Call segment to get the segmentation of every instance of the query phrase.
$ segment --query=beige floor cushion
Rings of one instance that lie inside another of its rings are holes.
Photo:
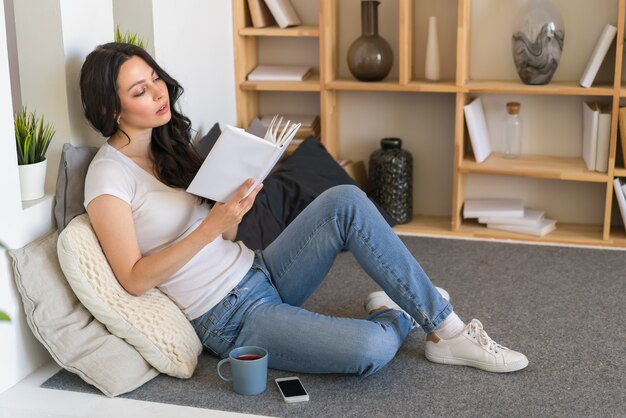
[[[149,365],[134,347],[109,332],[102,323],[96,320],[91,314],[78,300],[64,276],[58,261],[57,250],[58,233],[55,231],[19,249],[7,251],[11,258],[16,286],[22,298],[27,321],[34,335],[44,346],[59,365],[65,369],[76,374],[108,396],[116,396],[135,389],[158,375],[158,371]]]
[[[146,361],[162,373],[181,378],[190,378],[197,364],[197,358],[202,350],[202,346],[190,323],[180,309],[167,296],[157,289],[153,289],[138,297],[133,296],[126,292],[116,279],[104,255],[86,214],[73,219],[59,235],[58,250],[60,264],[72,288],[79,299],[92,314],[108,328],[111,333],[125,340],[139,351]]]

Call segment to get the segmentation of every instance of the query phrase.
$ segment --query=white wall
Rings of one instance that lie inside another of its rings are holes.
[[[12,319],[11,323],[0,322],[0,392],[8,388],[46,360],[46,355],[41,346],[37,344],[28,329],[12,278],[7,254],[1,250],[0,259],[0,309],[6,311]],[[39,205],[23,210],[20,194],[15,142],[11,140],[2,140],[0,144],[0,167],[2,179],[0,183],[0,194],[2,201],[0,208],[0,240],[12,249],[20,247],[46,232],[52,226],[51,211],[51,199],[44,199]],[[11,78],[9,72],[9,56],[7,42],[4,8],[0,8],[0,92],[11,92]],[[11,95],[3,93],[0,97],[0,138],[14,138],[13,125],[13,107]]]
[[[102,138],[88,123],[83,114],[79,85],[80,70],[85,58],[97,45],[107,42],[113,41],[113,10],[111,0],[61,0],[61,11],[64,67],[65,71],[65,83],[70,131],[69,136],[64,142],[93,146],[98,146],[102,144]]]
[[[185,91],[179,103],[183,112],[191,119],[198,136],[205,135],[214,123],[227,124],[236,124],[234,78],[234,68],[231,1],[186,0],[174,2],[170,0],[153,0],[154,37],[155,59],[167,72],[181,83]]]
[[[113,0],[113,13],[115,25],[119,27],[122,34],[127,33],[135,33],[143,40],[147,51],[154,57],[154,29],[152,11],[152,0]]]
[[[13,141],[0,141],[0,198],[0,240],[10,248],[19,248],[45,234],[53,228],[53,196],[62,144],[68,142],[77,145],[100,145],[104,140],[90,128],[84,119],[80,103],[78,84],[79,71],[85,57],[96,45],[112,41],[116,22],[125,31],[140,32],[148,41],[148,48],[163,67],[181,82],[186,91],[180,104],[199,134],[205,134],[214,122],[235,124],[234,73],[230,2],[191,0],[176,2],[161,0],[5,0],[0,11],[0,92],[0,138],[13,138],[13,109],[24,104],[44,115],[55,124],[56,134],[47,156],[49,160],[46,187],[47,196],[41,200],[25,204],[21,202],[15,146]],[[0,322],[0,392],[6,390],[50,359],[42,345],[36,341],[26,323],[20,299],[15,287],[7,254],[0,252],[0,310],[6,311],[13,318],[10,323]]]

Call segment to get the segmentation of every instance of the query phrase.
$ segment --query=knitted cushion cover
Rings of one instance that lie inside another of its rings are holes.
[[[115,277],[104,255],[86,214],[73,219],[60,234],[57,248],[60,265],[67,279],[78,298],[94,317],[104,324],[111,333],[123,339],[136,348],[146,361],[159,371],[174,377],[185,378],[191,377],[197,364],[197,358],[202,350],[202,345],[189,321],[175,303],[159,290],[155,288],[138,297],[130,294],[121,286]]]

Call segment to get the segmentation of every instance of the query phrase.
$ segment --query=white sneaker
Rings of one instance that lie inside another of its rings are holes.
[[[366,300],[364,305],[365,309],[368,314],[372,312],[386,307],[386,308],[399,310],[405,313],[412,320],[413,324],[413,328],[419,327],[419,324],[402,309],[383,291],[377,291],[369,294]],[[436,286],[436,288],[445,300],[449,301],[450,299],[449,293],[444,289]]]
[[[484,330],[481,321],[474,319],[466,325],[463,332],[454,338],[446,339],[441,339],[434,333],[428,334],[425,351],[426,358],[432,362],[444,364],[469,366],[491,372],[499,373],[516,371],[525,368],[529,363],[527,357],[523,354],[505,347],[492,340]]]

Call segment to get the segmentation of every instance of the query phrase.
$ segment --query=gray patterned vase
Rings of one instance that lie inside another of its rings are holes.
[[[412,217],[412,185],[413,159],[409,152],[401,148],[402,142],[400,138],[382,138],[381,143],[381,149],[377,150],[371,154],[369,166],[370,197],[384,209],[397,223],[408,223]]]
[[[548,84],[552,78],[559,64],[564,43],[565,30],[560,13],[550,0],[528,0],[528,4],[520,11],[514,25],[512,40],[512,50],[515,65],[520,78],[525,84],[536,85]]]

